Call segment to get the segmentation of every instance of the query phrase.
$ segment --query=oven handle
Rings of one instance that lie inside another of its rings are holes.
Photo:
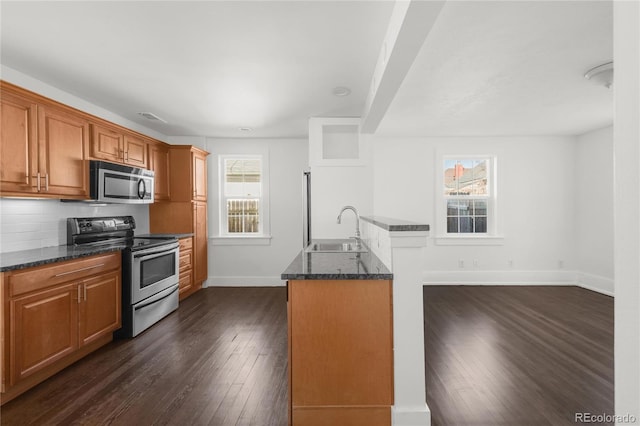
[[[139,310],[144,308],[159,301],[167,298],[180,289],[178,285],[174,285],[174,286],[167,289],[161,291],[145,300],[144,303],[139,304],[134,306],[134,310]]]
[[[166,245],[162,247],[158,248],[157,247],[152,249],[136,252],[132,253],[134,258],[145,257],[156,254],[167,254],[175,250],[179,247],[179,243],[175,242],[170,245]]]

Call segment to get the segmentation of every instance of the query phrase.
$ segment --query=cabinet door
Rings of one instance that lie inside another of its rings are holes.
[[[197,201],[207,201],[207,183],[206,160],[206,156],[197,152],[192,152],[193,176],[193,199]]]
[[[80,304],[79,327],[79,346],[82,346],[116,330],[121,327],[121,279],[120,271],[117,271],[92,278],[84,281],[81,285],[81,293],[82,303]]]
[[[193,202],[194,210],[194,277],[194,281],[197,285],[207,279],[208,274],[207,261],[208,263],[207,254],[208,241],[207,230],[207,205],[203,202]]]
[[[393,401],[393,348],[391,282],[386,280],[295,280],[289,282],[290,333],[291,399],[294,424],[297,416],[305,416],[304,411],[314,408],[317,417],[323,413],[327,415],[326,421],[312,424],[356,424],[352,423],[332,423],[328,418],[349,418],[355,415],[353,409],[367,407],[372,409],[362,411],[362,416],[384,417],[390,420],[389,411]],[[364,421],[358,424],[370,424]]]
[[[88,198],[88,179],[89,175],[88,164],[89,132],[89,124],[86,120],[48,106],[44,107],[40,106],[39,111],[38,125],[39,151],[39,165],[40,173],[45,175],[43,193],[52,195],[71,196],[75,198]]]
[[[32,294],[28,296],[11,300],[10,305],[10,368],[10,383],[13,384],[75,351],[78,346],[78,284],[68,284]]]
[[[0,192],[5,193],[9,192],[26,193],[36,192],[37,178],[37,106],[35,102],[3,91],[1,98],[0,158]]]
[[[123,152],[124,138],[123,134],[111,129],[94,124],[92,127],[91,154],[92,158],[100,159],[115,162],[121,162],[123,157]]]
[[[153,144],[149,146],[150,156],[150,169],[154,171],[155,176],[154,189],[155,187],[154,199],[157,201],[170,200],[170,158],[169,149],[167,146],[158,144]]]
[[[146,169],[148,167],[147,150],[147,142],[143,139],[139,137],[131,135],[124,135],[124,162],[129,165]]]

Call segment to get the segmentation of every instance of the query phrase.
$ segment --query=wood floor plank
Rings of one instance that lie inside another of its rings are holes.
[[[424,288],[426,379],[427,402],[432,411],[432,426],[552,425],[575,425],[575,413],[587,412],[613,414],[613,298],[575,287],[457,286],[429,286]]]
[[[136,338],[113,342],[0,408],[1,425],[141,425],[285,426],[287,422],[287,364],[286,294],[284,288],[207,288],[181,302],[179,310]],[[574,287],[489,287],[424,287],[427,402],[432,412],[432,425],[437,426],[551,426],[574,425],[575,412],[613,413],[613,303],[612,298]]]

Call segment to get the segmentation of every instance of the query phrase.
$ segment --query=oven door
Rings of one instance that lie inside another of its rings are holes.
[[[179,281],[179,243],[174,241],[165,245],[159,246],[137,251],[130,252],[131,260],[131,303],[135,304],[149,297],[178,283]]]

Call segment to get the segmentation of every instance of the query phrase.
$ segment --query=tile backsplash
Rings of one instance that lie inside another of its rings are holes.
[[[115,204],[104,206],[93,206],[81,203],[64,203],[57,200],[25,199],[0,198],[0,253],[54,246],[66,244],[66,218],[71,217],[92,217],[122,215],[133,215],[136,221],[136,234],[149,233],[148,205],[129,205]]]

